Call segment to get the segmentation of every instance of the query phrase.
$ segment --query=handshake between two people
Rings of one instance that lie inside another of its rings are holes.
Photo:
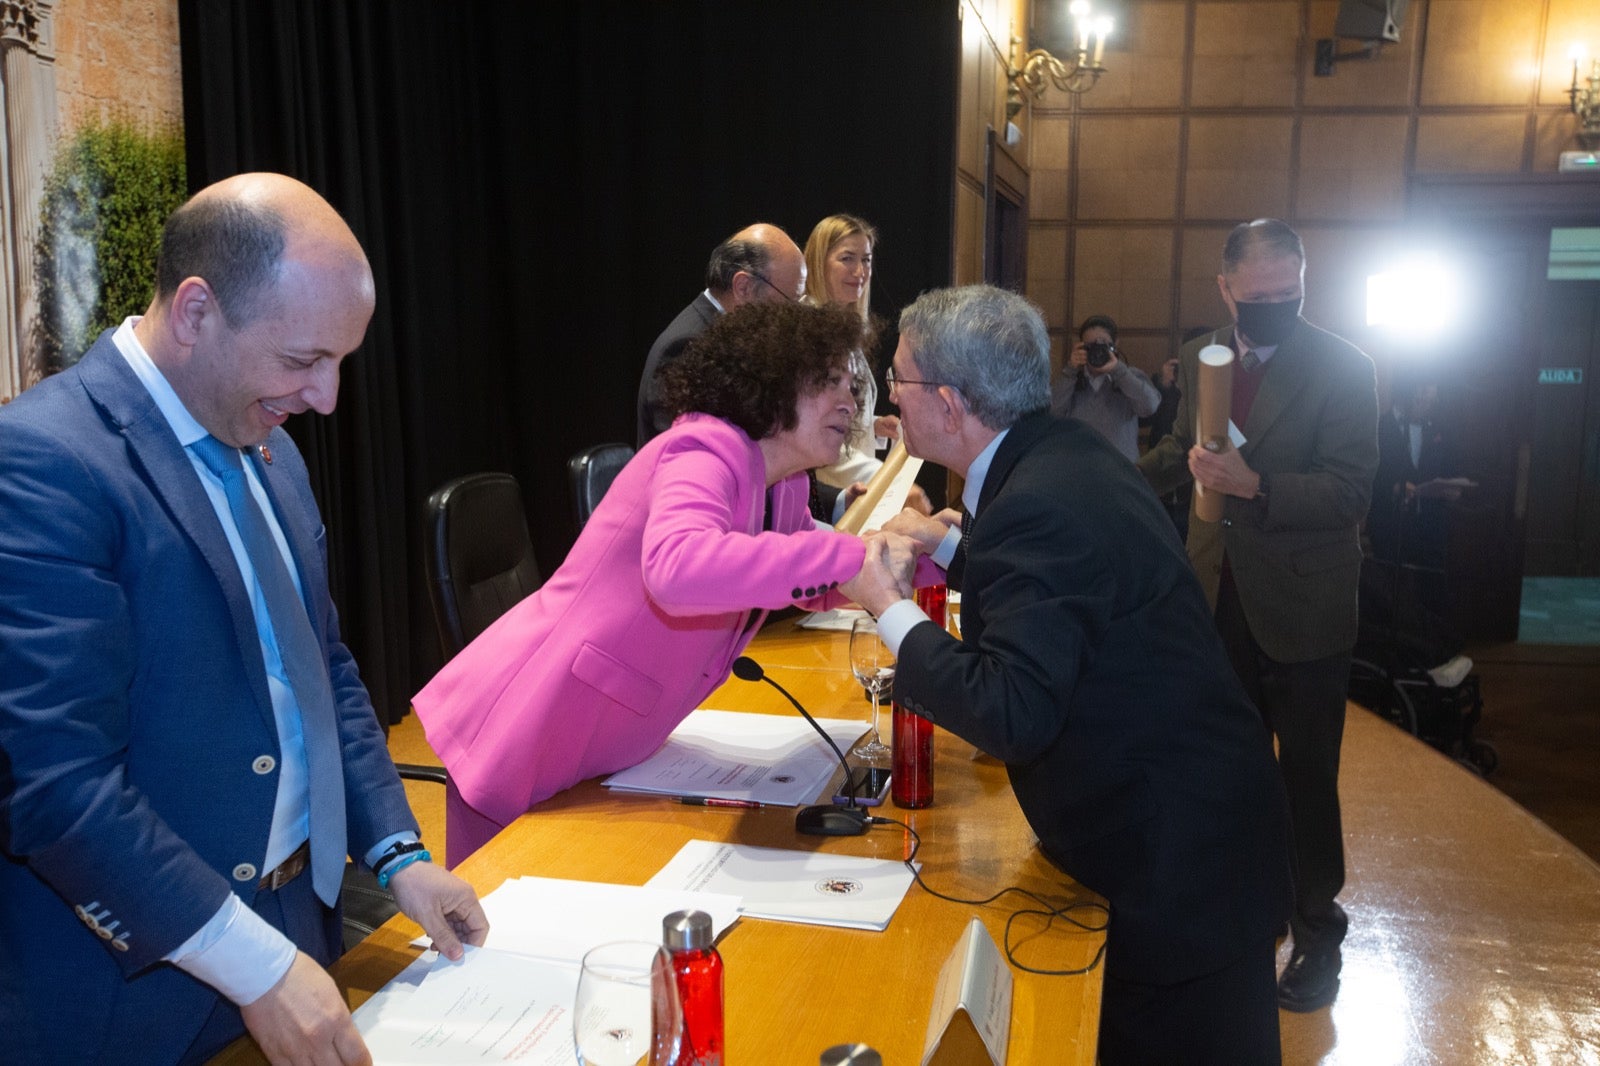
[[[839,591],[876,617],[894,603],[912,596],[914,574],[919,556],[933,553],[938,548],[952,528],[960,529],[960,513],[949,508],[931,516],[908,506],[888,521],[882,528],[865,532],[862,537],[866,550],[862,567],[854,577],[839,586]]]

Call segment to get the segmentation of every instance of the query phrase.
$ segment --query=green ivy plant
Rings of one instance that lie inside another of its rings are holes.
[[[146,310],[151,296],[161,231],[167,217],[187,196],[182,129],[145,127],[121,116],[92,121],[59,142],[52,168],[46,179],[35,260],[39,307],[33,338],[33,357],[39,376],[57,372],[76,362],[103,330]]]

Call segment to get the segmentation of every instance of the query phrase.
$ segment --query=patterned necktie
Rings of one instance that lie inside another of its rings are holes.
[[[1255,351],[1252,349],[1245,352],[1241,360],[1241,367],[1246,372],[1253,372],[1260,364],[1260,360]]]
[[[334,703],[325,652],[311,625],[306,604],[295,588],[281,551],[245,477],[240,451],[208,436],[191,445],[198,456],[222,482],[227,501],[263,595],[287,679],[300,711],[309,782],[310,829],[313,885],[319,898],[331,907],[337,903],[347,851],[343,774]]]
[[[961,525],[960,550],[963,557],[968,554],[972,529],[974,522],[973,516],[963,503],[961,511]]]

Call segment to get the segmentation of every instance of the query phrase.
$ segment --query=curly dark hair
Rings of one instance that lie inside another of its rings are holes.
[[[823,388],[834,370],[848,368],[851,350],[861,342],[862,324],[859,314],[843,306],[821,307],[773,302],[744,305],[718,317],[707,331],[691,341],[681,356],[658,370],[664,408],[674,415],[690,411],[713,415],[735,424],[755,440],[796,427],[798,400]]]

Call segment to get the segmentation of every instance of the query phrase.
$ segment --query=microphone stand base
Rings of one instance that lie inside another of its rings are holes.
[[[860,808],[829,805],[814,805],[800,810],[796,815],[796,831],[802,834],[824,836],[852,836],[865,834],[871,825],[871,816]]]

